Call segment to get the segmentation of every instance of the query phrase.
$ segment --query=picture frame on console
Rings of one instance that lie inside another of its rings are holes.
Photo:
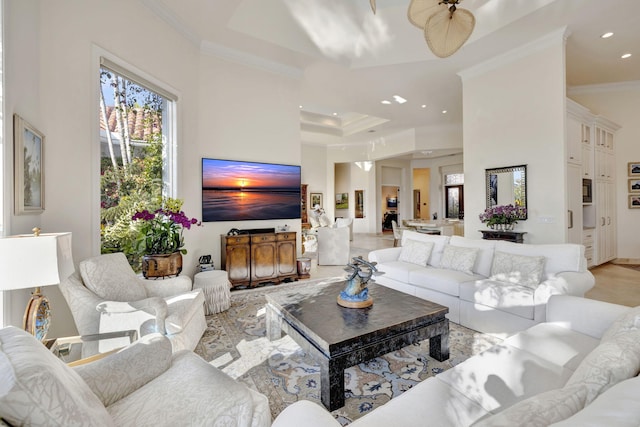
[[[321,208],[323,208],[323,194],[321,193],[310,193],[310,205],[313,209],[317,204]]]
[[[45,207],[44,168],[44,153],[45,135],[38,130],[17,114],[14,114],[14,172],[15,194],[15,215],[38,214],[43,212]]]
[[[629,162],[628,165],[628,176],[631,177],[640,177],[640,162]]]
[[[629,193],[640,193],[640,179],[629,179],[628,182],[628,189]]]
[[[640,209],[640,194],[636,195],[630,195],[628,196],[629,200],[629,209]]]

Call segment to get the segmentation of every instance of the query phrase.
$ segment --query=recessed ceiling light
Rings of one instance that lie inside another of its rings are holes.
[[[339,113],[335,112],[334,111],[333,116],[337,116],[338,114]]]
[[[299,108],[301,109],[304,107],[301,105],[299,105]]]
[[[613,36],[614,33],[612,32],[607,32],[603,34],[600,37],[604,39],[608,38],[612,36]]]
[[[621,56],[622,59],[626,59],[632,56],[632,54],[630,53],[626,53]]]
[[[393,95],[394,100],[398,103],[401,104],[405,103],[408,101],[402,97],[397,95]]]
[[[381,103],[387,105],[391,104],[391,102],[387,100],[383,100],[382,102],[381,100]]]
[[[447,110],[442,110],[442,114],[446,114],[447,112]]]

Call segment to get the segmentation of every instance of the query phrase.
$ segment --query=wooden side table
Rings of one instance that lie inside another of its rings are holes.
[[[501,240],[510,241],[516,243],[524,243],[524,235],[527,232],[510,231],[488,230],[479,230],[483,236],[482,238],[486,240]]]

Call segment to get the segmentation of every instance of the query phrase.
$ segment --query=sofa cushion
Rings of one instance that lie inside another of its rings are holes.
[[[126,302],[141,300],[147,297],[145,290],[141,282],[133,271],[123,253],[115,253],[111,254],[105,254],[84,260],[79,263],[79,270],[86,287],[105,300]]]
[[[168,309],[168,314],[165,322],[165,326],[168,334],[173,334],[181,332],[195,314],[201,312],[202,307],[205,302],[202,291],[198,289],[187,293],[165,298]]]
[[[404,246],[405,242],[410,239],[425,242],[433,242],[434,246],[428,264],[435,267],[439,266],[441,258],[445,245],[449,243],[450,238],[449,236],[435,235],[431,235],[408,230],[404,230],[402,236],[402,246]]]
[[[545,322],[537,324],[506,339],[504,343],[523,350],[533,353],[554,364],[565,367],[574,371],[579,365],[586,355],[599,345],[599,340],[566,327],[557,324]]]
[[[640,306],[631,309],[625,314],[616,319],[602,336],[602,341],[608,340],[612,338],[617,334],[626,331],[636,329],[640,329]]]
[[[539,284],[542,276],[545,257],[541,256],[525,256],[496,251],[493,260],[491,271],[491,279],[494,280],[528,287],[535,289]]]
[[[459,289],[461,283],[482,279],[484,277],[477,275],[470,275],[461,271],[442,269],[430,267],[423,269],[416,269],[409,272],[409,278],[408,283],[421,288],[429,289],[454,296],[459,296]]]
[[[495,249],[496,241],[494,240],[471,239],[460,236],[451,236],[450,243],[452,245],[462,247],[478,248],[479,250],[473,270],[473,272],[481,275],[485,277],[490,277],[491,267]]]
[[[469,274],[473,274],[472,268],[473,269],[479,250],[478,248],[473,248],[461,247],[450,245],[446,245],[444,249],[439,267],[444,269],[460,271]]]
[[[389,261],[391,262],[379,263],[376,267],[380,272],[384,272],[384,279],[392,279],[404,283],[410,283],[410,276],[413,272],[426,270],[425,266],[420,266],[416,264],[408,263],[400,261]]]
[[[600,394],[619,382],[637,375],[640,371],[640,330],[622,332],[603,342],[585,357],[567,383],[567,386],[578,384],[584,384],[588,387],[587,404],[591,402]]]
[[[584,386],[577,385],[572,387],[550,390],[521,401],[510,407],[492,416],[485,418],[477,423],[473,424],[474,427],[510,427],[520,425],[525,425],[528,427],[545,427],[552,423],[564,420],[580,411],[584,407],[587,392]]]
[[[500,410],[539,393],[562,387],[571,374],[570,370],[549,362],[531,353],[503,344],[497,344],[475,356],[434,377],[444,382],[480,405],[486,410],[491,412]]]
[[[113,421],[98,398],[76,372],[69,367],[32,336],[20,329],[13,327],[8,327],[0,330],[0,415],[12,425],[57,425],[113,426]]]
[[[486,279],[472,282],[465,282],[460,284],[460,299],[474,303],[497,309],[528,319],[533,319],[535,306],[534,301],[534,290],[524,286]]]
[[[521,244],[505,241],[496,241],[496,246],[495,250],[519,255],[532,256],[544,256],[546,259],[544,267],[544,279],[548,278],[560,272],[570,271],[577,272],[582,272],[586,271],[586,267],[584,255],[584,246],[577,244]]]
[[[553,427],[599,427],[606,426],[629,427],[637,427],[640,423],[640,377],[633,377],[633,378],[620,382],[598,396],[592,403],[588,405],[581,411],[569,418],[559,423],[553,424]]]
[[[417,265],[426,266],[434,246],[434,242],[424,242],[411,239],[407,239],[403,244],[398,260],[404,262],[412,263]]]

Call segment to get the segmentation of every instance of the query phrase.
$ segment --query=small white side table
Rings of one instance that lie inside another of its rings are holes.
[[[211,270],[200,272],[195,274],[193,288],[198,288],[202,289],[205,299],[205,314],[209,315],[221,312],[230,308],[230,293],[231,283],[229,282],[227,272],[223,270]]]

